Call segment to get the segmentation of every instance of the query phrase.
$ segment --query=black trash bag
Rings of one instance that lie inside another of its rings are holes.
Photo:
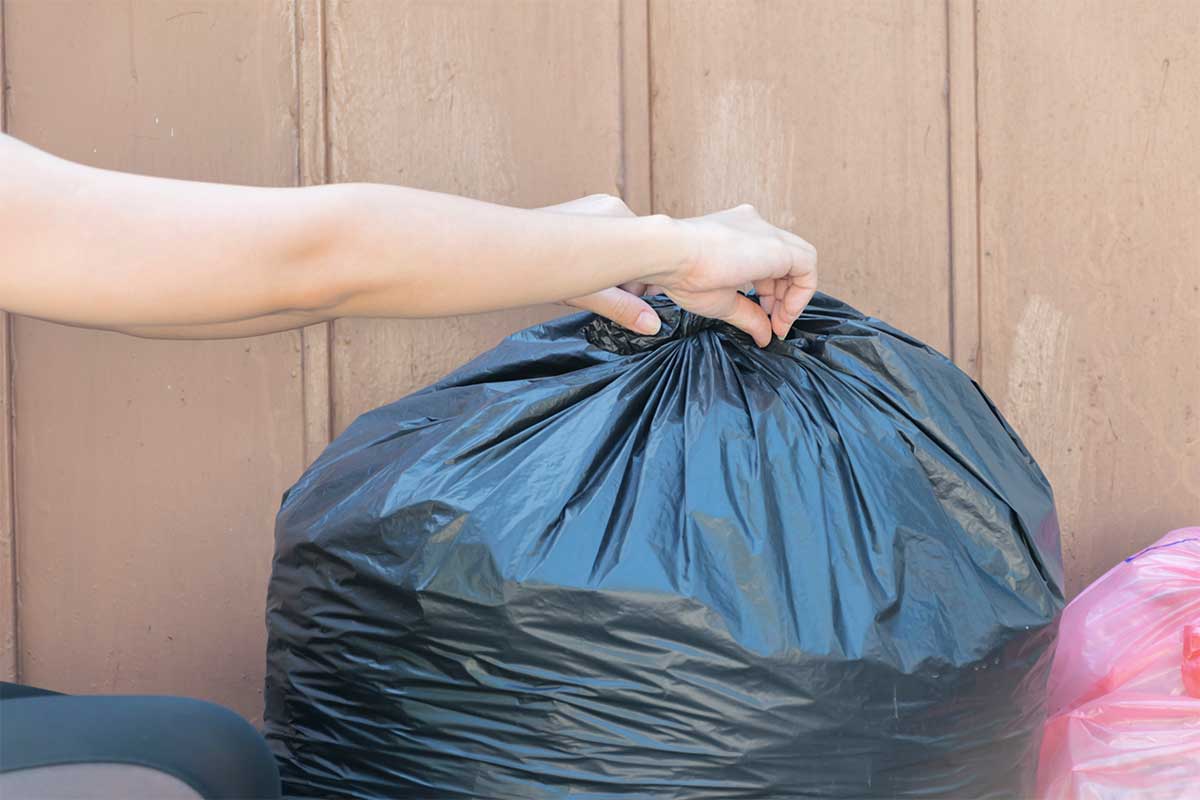
[[[280,760],[287,793],[310,796],[456,798],[698,798],[1027,797],[1032,791],[1047,675],[1063,596],[1058,531],[1050,486],[1028,452],[976,385],[937,351],[828,297],[818,295],[786,338],[761,351],[740,331],[654,299],[664,324],[658,336],[639,336],[583,313],[522,331],[441,382],[356,420],[287,493],[279,517],[268,616],[267,734]]]

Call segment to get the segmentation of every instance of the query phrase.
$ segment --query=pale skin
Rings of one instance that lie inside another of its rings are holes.
[[[817,288],[817,255],[810,243],[767,222],[749,205],[690,219],[634,215],[619,199],[601,194],[542,209],[520,209],[393,185],[353,184],[299,188],[260,188],[163,179],[102,170],[62,160],[0,133],[0,309],[67,324],[156,338],[235,338],[285,330],[341,317],[433,317],[489,311],[549,302],[567,302],[644,333],[657,332],[659,319],[640,296],[648,290],[663,291],[689,311],[724,320],[750,334],[761,347],[786,334]],[[753,302],[738,291],[753,285],[762,303]]]

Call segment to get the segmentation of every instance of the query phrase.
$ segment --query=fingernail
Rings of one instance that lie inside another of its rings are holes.
[[[647,335],[652,335],[657,334],[661,326],[661,321],[657,314],[649,310],[645,310],[640,313],[635,322],[635,330],[640,333]]]

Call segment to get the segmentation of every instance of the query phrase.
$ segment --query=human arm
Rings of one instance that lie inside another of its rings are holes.
[[[802,239],[774,228],[743,209],[734,220],[707,217],[678,221],[661,216],[623,218],[512,208],[433,192],[374,184],[347,184],[302,188],[259,188],[163,179],[102,170],[62,160],[0,134],[0,309],[61,322],[148,336],[198,338],[242,336],[287,329],[342,316],[428,317],[486,311],[583,296],[628,282],[657,283],[684,305],[745,327],[763,344],[770,335],[764,312],[735,291],[749,281],[772,290],[760,294],[792,298],[776,315],[776,333],[815,282],[815,253]]]

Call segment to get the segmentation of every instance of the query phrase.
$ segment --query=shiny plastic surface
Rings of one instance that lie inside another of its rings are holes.
[[[1181,667],[1182,679],[1186,693],[1190,696],[1200,699],[1200,622],[1185,626],[1183,633],[1183,662]]]
[[[1143,800],[1200,797],[1200,699],[1187,694],[1183,680],[1190,661],[1184,633],[1189,625],[1200,623],[1200,526],[1173,531],[1151,546],[1121,562],[1072,601],[1063,613],[1059,644],[1049,683],[1049,712],[1039,772],[1039,796],[1048,800],[1121,798]]]
[[[821,294],[784,339],[761,351],[739,331],[653,300],[665,324],[657,336],[640,336],[583,313],[520,332],[443,381],[358,419],[287,493],[277,524],[277,551],[268,603],[267,731],[291,794],[366,797],[600,798],[1007,797],[1031,793],[1044,714],[1044,692],[1061,601],[1061,560],[1051,491],[1039,468],[975,384],[936,351]]]

